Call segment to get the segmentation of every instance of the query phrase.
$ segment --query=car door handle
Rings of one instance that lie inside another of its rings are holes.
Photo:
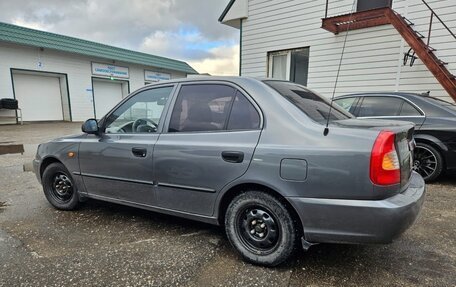
[[[243,162],[244,157],[244,153],[239,151],[223,151],[222,153],[222,157],[224,161],[232,163],[239,163]]]
[[[141,148],[133,147],[132,150],[133,155],[137,157],[146,157],[147,153],[147,152],[146,148]]]

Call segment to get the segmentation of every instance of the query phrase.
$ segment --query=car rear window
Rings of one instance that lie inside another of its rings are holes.
[[[451,111],[456,111],[456,104],[448,102],[444,100],[438,98],[430,97],[426,97],[426,101],[427,99],[428,101],[438,105],[441,106],[443,106],[447,108],[453,110]]]
[[[422,114],[413,106],[409,103],[405,101],[404,101],[399,115],[402,116],[422,116]]]
[[[302,111],[313,120],[319,123],[325,123],[328,119],[330,107],[330,102],[321,96],[302,86],[291,82],[267,80],[263,82],[272,88]],[[353,118],[353,116],[345,111],[334,102],[331,112],[330,121]]]

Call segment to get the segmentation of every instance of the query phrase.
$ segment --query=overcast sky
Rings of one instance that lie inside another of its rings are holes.
[[[217,19],[230,0],[74,0],[42,0],[38,1],[22,0],[0,1],[0,21],[94,41],[125,48],[186,61],[200,73],[209,73],[215,75],[237,75],[238,71],[239,47],[239,30],[220,24]]]

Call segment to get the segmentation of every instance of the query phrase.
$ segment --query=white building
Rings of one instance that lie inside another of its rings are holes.
[[[198,73],[185,62],[119,48],[66,36],[21,27],[0,22],[0,98],[14,98],[18,100],[25,121],[82,121],[92,117],[100,118],[131,91],[139,88],[148,83],[164,79],[179,78]],[[0,123],[15,123],[16,119],[7,117],[15,115],[15,111],[0,109]]]
[[[450,96],[456,100],[456,82],[450,71],[456,72],[456,39],[451,31],[456,32],[456,6],[453,0],[353,0],[231,0],[218,20],[224,24],[240,29],[240,75],[270,77],[295,81],[306,85],[327,96],[332,94],[344,40],[348,29],[348,37],[335,96],[355,92],[380,91],[398,91],[423,92],[430,91],[432,95],[451,100]],[[414,54],[418,57],[410,67],[411,59],[409,56],[404,66],[404,54]],[[432,22],[430,38],[428,31]],[[413,24],[402,18],[403,16],[410,20]],[[353,7],[354,14],[350,15]],[[442,22],[450,29],[445,28]]]

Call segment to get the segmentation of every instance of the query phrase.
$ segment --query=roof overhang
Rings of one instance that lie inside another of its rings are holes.
[[[244,19],[248,17],[248,0],[230,0],[230,1],[220,16],[218,20],[223,24],[239,29],[241,25],[241,19]]]
[[[125,63],[136,64],[157,69],[182,72],[188,74],[199,74],[189,64],[183,61],[168,58],[130,50],[103,44],[81,39],[33,29],[23,27],[11,24],[0,22],[0,46],[4,43],[8,43],[33,47],[44,49],[48,49],[75,54],[81,55]]]

